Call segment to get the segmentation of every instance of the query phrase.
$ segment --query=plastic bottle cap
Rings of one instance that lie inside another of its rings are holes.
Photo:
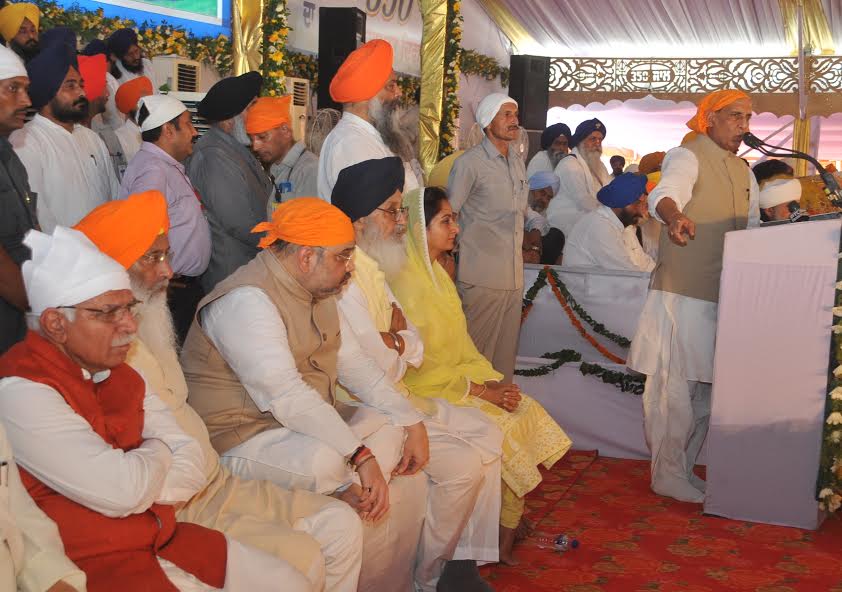
[[[570,544],[571,547],[574,548],[578,548],[580,543],[579,542],[577,539],[573,539]]]

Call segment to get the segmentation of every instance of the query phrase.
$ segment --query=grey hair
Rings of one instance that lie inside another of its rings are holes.
[[[297,253],[303,246],[278,239],[269,246],[270,250],[275,254],[279,256],[288,256]],[[320,260],[324,252],[324,248],[315,246],[310,247],[317,252],[319,260]]]
[[[41,335],[43,335],[40,322],[41,315],[40,313],[26,312],[25,317],[27,328]],[[56,308],[69,322],[74,322],[76,318],[76,310],[72,308]]]

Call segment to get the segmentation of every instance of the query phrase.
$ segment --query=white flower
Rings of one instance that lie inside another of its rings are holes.
[[[842,431],[836,430],[829,435],[829,438],[832,443],[837,443],[842,442]]]
[[[833,307],[832,309],[833,315],[838,317],[842,316],[842,306],[838,307]]]
[[[838,365],[833,371],[834,377],[838,378],[842,378],[842,365]]]
[[[832,331],[834,334],[838,334],[842,333],[842,325],[835,325],[832,327]]]
[[[827,417],[826,422],[829,425],[842,425],[842,413],[838,412],[833,412]]]
[[[830,488],[823,488],[819,494],[819,498],[825,498],[825,497],[833,495],[833,490]]]
[[[828,503],[828,509],[830,512],[834,512],[838,510],[841,505],[842,507],[842,497],[838,495],[834,494],[830,499]]]
[[[842,400],[842,387],[835,387],[830,393],[831,398],[834,400]]]

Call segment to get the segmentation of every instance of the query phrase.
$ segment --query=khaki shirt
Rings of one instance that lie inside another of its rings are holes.
[[[518,290],[523,288],[523,269],[522,246],[529,188],[524,163],[511,143],[508,158],[504,157],[486,136],[480,144],[467,151],[455,161],[448,183],[448,190],[451,206],[460,215],[459,260],[457,275],[460,282],[501,290]]]

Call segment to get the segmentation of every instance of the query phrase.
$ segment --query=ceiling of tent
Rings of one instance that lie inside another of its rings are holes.
[[[517,53],[569,57],[768,57],[791,55],[791,48],[786,37],[780,0],[480,0],[491,13],[507,12],[532,40],[512,39]],[[837,47],[842,45],[842,0],[820,0],[832,36]]]

